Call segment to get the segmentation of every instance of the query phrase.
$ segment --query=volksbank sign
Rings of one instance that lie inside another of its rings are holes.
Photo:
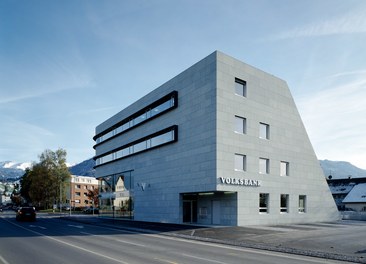
[[[248,186],[259,187],[260,185],[260,181],[258,180],[245,179],[237,178],[224,177],[220,177],[221,182],[222,184],[233,185]]]

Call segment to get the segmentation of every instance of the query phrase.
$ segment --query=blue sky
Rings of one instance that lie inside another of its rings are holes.
[[[38,161],[38,156],[46,149],[63,148],[67,150],[69,163],[77,163],[94,156],[92,137],[97,125],[214,51],[219,50],[287,81],[296,103],[318,158],[348,161],[366,170],[366,0],[320,0],[297,1],[289,0],[267,0],[239,1],[191,0],[103,1],[1,0],[0,8],[0,161],[10,160],[19,162]]]

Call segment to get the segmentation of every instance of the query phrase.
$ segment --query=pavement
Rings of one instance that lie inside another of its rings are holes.
[[[366,221],[343,220],[335,222],[291,225],[265,226],[232,227],[226,226],[205,226],[173,224],[145,222],[129,220],[115,219],[93,216],[79,216],[81,215],[69,216],[64,215],[63,218],[88,224],[106,226],[121,229],[135,230],[140,232],[151,233],[209,242],[280,252],[308,256],[354,263],[366,263]]]

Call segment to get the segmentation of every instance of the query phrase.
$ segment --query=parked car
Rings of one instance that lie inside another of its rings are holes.
[[[84,209],[83,212],[83,213],[88,214],[94,214],[92,213],[96,214],[99,214],[99,209],[94,207],[88,207]]]
[[[19,221],[35,221],[36,219],[36,211],[34,207],[20,207],[17,212],[16,215],[16,220]]]

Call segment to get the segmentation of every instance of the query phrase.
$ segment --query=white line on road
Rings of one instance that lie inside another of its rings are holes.
[[[39,235],[62,244],[78,249],[89,253],[92,254],[120,263],[124,264],[128,264],[128,263],[118,259],[113,258],[103,254],[95,252],[96,251],[89,250],[85,248],[69,243],[53,237],[51,237],[35,231],[22,226],[9,221],[4,219],[6,221],[11,224],[35,234]],[[5,264],[10,264],[7,262],[5,262]]]
[[[77,228],[81,229],[85,227],[81,225],[73,225],[69,224],[68,226]]]
[[[146,248],[147,246],[143,244],[135,243],[128,241],[126,241],[118,239],[111,239],[111,240],[123,243],[132,245],[141,247],[145,247]],[[86,235],[90,235],[94,236],[96,235],[91,233],[85,232],[79,232],[82,234]],[[107,238],[109,237],[105,237],[103,238]]]
[[[28,226],[32,228],[36,227],[44,230],[47,229],[46,227],[34,225],[30,225]]]
[[[94,235],[94,234],[86,232],[80,232],[80,234],[89,235]]]
[[[206,258],[203,258],[191,255],[185,254],[181,254],[181,255],[191,258],[201,260],[208,261],[206,262],[212,263],[227,264],[227,262],[222,262]]]
[[[135,234],[139,234],[143,236],[154,237],[162,239],[179,241],[192,244],[195,244],[228,249],[235,251],[252,253],[271,256],[279,257],[279,256],[284,258],[296,260],[302,260],[306,259],[310,263],[328,263],[328,259],[319,258],[308,256],[296,255],[292,254],[288,254],[280,252],[269,251],[265,250],[235,246],[226,245],[222,244],[214,243],[209,243],[201,241],[196,241],[188,239],[183,238],[171,237],[164,235],[157,234],[153,231],[149,234],[144,234],[140,231],[136,231],[124,229],[120,229],[111,227],[100,227],[98,228],[118,231],[122,231],[128,233]],[[334,263],[343,263],[340,261],[334,260],[333,264]],[[146,232],[150,232],[145,230],[144,230]]]
[[[0,262],[4,264],[9,264],[9,262],[7,262],[0,254]]]
[[[144,248],[148,247],[146,245],[130,242],[129,242],[122,240],[116,239],[116,241],[123,243],[133,245],[135,246],[146,247]]]

